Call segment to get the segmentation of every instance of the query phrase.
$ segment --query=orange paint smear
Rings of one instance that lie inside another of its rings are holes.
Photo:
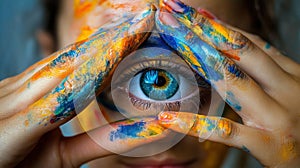
[[[36,63],[28,68],[21,74],[20,73],[20,78],[26,76],[24,75],[29,75],[27,74],[31,73],[36,70],[41,68],[45,65],[52,61],[53,60],[57,57],[57,55],[53,55],[48,57],[47,57]]]
[[[95,30],[93,29],[89,26],[84,26],[81,28],[81,32],[76,41],[81,41],[86,39],[92,35]]]
[[[73,71],[74,71],[75,68],[71,66],[67,65],[64,66],[58,67],[44,67],[46,68],[41,71],[38,71],[37,73],[32,76],[31,80],[35,81],[36,80],[41,79],[39,78],[51,77],[55,77],[63,79],[64,78]]]
[[[46,77],[55,77],[64,78],[74,70],[76,66],[74,63],[75,59],[71,58],[65,58],[63,63],[61,63],[57,65],[54,67],[49,66],[49,64],[50,62],[54,60],[62,54],[68,51],[73,50],[77,50],[75,49],[85,41],[83,41],[81,42],[75,43],[75,44],[68,47],[55,53],[49,57],[48,57],[37,63],[35,64],[39,65],[46,65],[45,67],[44,67],[32,76],[30,80],[33,81],[35,81],[41,78]],[[88,58],[83,58],[86,59]]]
[[[111,6],[110,7],[114,9],[126,9],[127,8],[131,10],[129,11],[137,11],[137,7],[133,5],[124,3],[122,4],[111,4]]]
[[[230,30],[219,23],[213,20],[209,19],[208,19],[210,24],[211,24],[213,28],[215,28],[216,31],[215,31],[214,35],[218,36],[217,33],[223,36],[227,39],[229,43],[235,44],[236,43],[236,39],[235,39],[230,36],[230,32],[232,32],[232,30]],[[239,57],[237,52],[239,51],[233,50],[227,50],[221,49],[222,53],[223,51],[224,53],[228,58],[233,58],[231,59],[238,60],[239,62],[240,58],[241,57]]]
[[[208,19],[208,20],[213,28],[216,29],[216,33],[218,33],[225,37],[227,39],[231,42],[232,42],[232,41],[229,36],[229,32],[228,29],[216,22],[212,20]]]
[[[198,137],[203,137],[212,133],[216,129],[218,133],[218,135],[224,138],[226,138],[230,136],[232,132],[232,125],[229,120],[223,119],[218,118],[220,117],[210,117],[191,113],[185,112],[164,112],[159,114],[158,118],[161,124],[166,127],[179,132],[184,133],[188,131],[190,135]]]
[[[80,18],[84,16],[91,11],[97,6],[98,2],[98,0],[83,0],[85,1],[79,0],[74,0],[74,14],[75,18]]]
[[[239,61],[240,61],[240,57],[236,54],[232,54],[233,52],[233,50],[228,51],[230,52],[226,51],[228,52],[224,51],[224,55],[229,58]]]

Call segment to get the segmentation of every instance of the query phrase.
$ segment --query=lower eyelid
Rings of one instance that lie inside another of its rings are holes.
[[[147,110],[154,106],[163,106],[164,104],[164,109],[161,110],[170,111],[180,111],[181,101],[167,102],[152,102],[145,100],[139,98],[130,93],[129,94],[129,98],[134,107],[138,109],[139,110]]]
[[[196,105],[199,100],[199,110],[206,104],[210,101],[210,93],[211,95],[210,89],[207,89],[199,88],[199,94],[200,98],[198,97],[193,96],[198,94],[193,94],[188,96],[181,100],[171,101],[165,101],[157,102],[145,100],[139,98],[129,92],[128,93],[130,101],[134,107],[138,109],[143,111],[148,110],[152,108],[156,108],[156,109],[160,106],[165,108],[162,109],[161,107],[160,110],[169,111],[188,111],[185,109],[181,109],[183,104],[187,103],[191,106],[196,106]],[[199,112],[204,115],[208,112]]]

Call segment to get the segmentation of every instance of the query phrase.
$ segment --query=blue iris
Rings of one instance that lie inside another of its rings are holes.
[[[179,86],[177,81],[173,76],[173,75],[164,70],[158,69],[152,69],[143,72],[140,79],[140,85],[141,89],[146,96],[152,99],[157,100],[165,100],[170,98],[175,95],[178,90]]]

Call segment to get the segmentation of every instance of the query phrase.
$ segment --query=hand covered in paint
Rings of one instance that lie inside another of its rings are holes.
[[[300,91],[300,65],[285,57],[273,47],[259,38],[244,32],[235,31],[229,28],[218,21],[205,16],[194,9],[183,4],[177,0],[167,0],[162,6],[156,17],[157,26],[163,39],[184,58],[197,73],[206,79],[241,118],[244,124],[235,122],[225,118],[215,117],[209,117],[188,113],[163,112],[159,116],[161,124],[174,130],[180,132],[185,132],[190,129],[189,134],[200,138],[207,138],[212,141],[218,142],[242,149],[250,153],[254,156],[264,165],[268,167],[298,167],[300,164],[300,103],[299,99]]]
[[[144,10],[142,14],[133,18],[128,18],[122,21],[101,29],[88,39],[74,44],[66,48],[55,53],[48,58],[34,65],[20,75],[1,81],[0,86],[0,107],[1,111],[0,116],[0,167],[13,167],[17,165],[21,167],[43,167],[46,165],[52,165],[49,167],[77,167],[90,160],[112,154],[89,138],[88,134],[83,134],[70,138],[66,138],[62,136],[58,127],[75,116],[75,105],[77,110],[83,110],[92,100],[96,92],[100,93],[109,81],[115,67],[120,61],[124,57],[136,49],[148,36],[154,25],[154,8],[149,6]],[[116,123],[93,130],[89,134],[104,142],[109,146],[115,148],[115,152],[124,152],[138,146],[163,137],[163,128],[152,120],[148,122],[136,120],[129,120]],[[157,125],[156,130],[161,130],[155,135],[151,132],[147,139],[140,137],[130,140],[117,140],[113,142],[109,141],[110,133],[119,125],[123,126],[136,124],[141,122],[144,124],[143,134],[147,136],[147,125]]]

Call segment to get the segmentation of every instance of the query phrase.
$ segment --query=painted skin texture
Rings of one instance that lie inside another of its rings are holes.
[[[125,22],[115,24],[113,28],[102,28],[95,34],[88,39],[78,43],[76,48],[69,49],[65,52],[59,55],[56,59],[45,66],[47,68],[38,71],[39,77],[35,74],[31,80],[38,79],[45,77],[55,77],[56,69],[62,67],[61,64],[68,65],[63,68],[68,70],[67,71],[68,76],[63,79],[61,83],[45,96],[36,102],[23,112],[29,118],[25,121],[24,125],[39,124],[46,125],[50,122],[53,123],[73,115],[75,110],[74,101],[81,105],[78,110],[81,110],[89,104],[95,93],[100,93],[110,78],[115,68],[122,59],[137,48],[148,37],[149,33],[153,28],[154,22],[154,12],[155,8],[153,6],[149,6],[136,18],[126,18]],[[73,62],[67,60],[78,60],[88,54],[88,59],[74,70],[75,68]],[[95,49],[95,52],[90,51]],[[39,74],[46,74],[44,76]]]
[[[219,52],[216,48],[216,44],[218,44],[218,49],[225,45],[234,46],[233,42],[238,40],[234,40],[228,35],[224,35],[224,32],[218,29],[227,29],[219,25],[209,24],[205,22],[205,24],[202,24],[208,27],[203,30],[200,26],[196,25],[190,21],[191,15],[198,15],[195,17],[200,17],[209,21],[214,21],[210,19],[193,10],[193,8],[186,6],[182,6],[183,13],[175,13],[173,9],[165,5],[161,5],[160,12],[162,13],[171,11],[172,16],[178,20],[178,24],[173,26],[169,26],[164,23],[160,20],[160,15],[157,15],[156,19],[156,23],[157,27],[160,32],[162,38],[186,60],[191,66],[195,70],[202,76],[207,80],[212,83],[215,81],[222,80],[228,76],[226,75],[232,75],[240,78],[244,78],[247,76],[229,59],[225,57],[228,55],[223,55],[224,51]],[[221,67],[226,65],[226,69]],[[210,42],[214,40],[214,43]],[[209,29],[206,31],[204,30]]]
[[[226,119],[222,119],[219,117],[210,117],[202,115],[196,115],[192,113],[184,112],[161,112],[158,116],[159,122],[166,127],[176,131],[178,132],[185,133],[189,132],[189,135],[205,139],[209,136],[214,134],[213,133],[214,131],[217,135],[223,137],[221,138],[226,138],[230,137],[233,131],[233,127],[230,121]]]
[[[115,131],[110,132],[110,141],[118,141],[132,139],[137,139],[141,138],[142,139],[146,139],[150,137],[155,137],[155,136],[163,134],[163,133],[165,129],[162,125],[161,127],[154,118],[152,121],[148,119],[148,120],[143,119],[137,122],[136,121],[135,119],[124,121],[124,123],[119,123],[117,127],[116,126]]]
[[[230,36],[222,31],[231,32],[213,20],[206,17],[197,12],[192,8],[181,4],[179,12],[175,12],[173,8],[177,7],[179,3],[176,3],[175,7],[170,5],[174,1],[166,1],[170,3],[162,5],[156,17],[156,26],[160,33],[161,38],[171,47],[178,52],[181,57],[201,76],[216,89],[221,89],[217,86],[224,84],[226,85],[228,81],[230,82],[235,78],[247,81],[249,78],[228,56],[228,54],[222,54],[226,51],[219,49],[232,47],[238,51],[242,46],[248,44],[246,43],[237,48],[235,44],[241,40],[235,40]],[[234,109],[238,111],[242,111],[242,104],[241,106],[235,97],[234,92],[225,87],[220,90],[219,91],[225,99],[227,103],[232,104]],[[208,27],[204,29],[189,20],[194,17],[200,17],[208,21],[202,24]],[[164,19],[167,20],[172,20],[172,25],[164,23],[161,19],[162,13],[169,18]],[[209,24],[208,20],[216,24]],[[207,43],[207,41],[212,41],[214,42]]]
[[[203,10],[199,12],[193,8],[185,5],[178,0],[169,0],[164,4],[166,9],[173,14],[173,16],[190,29],[202,40],[208,44],[219,50],[223,53],[227,55],[227,56],[236,60],[240,60],[239,56],[243,50],[247,49],[250,42],[247,38],[227,28],[218,21],[215,17],[208,13]]]
[[[124,15],[133,15],[141,12],[144,10],[144,6],[151,4],[158,4],[157,0],[121,0],[123,1],[117,0],[74,0],[74,22],[72,27],[75,27],[75,29],[80,31],[74,32],[74,37],[77,37],[76,41],[80,41],[87,38],[91,35],[97,30],[99,26],[100,28],[104,23],[118,20],[120,18],[124,17]],[[73,31],[74,29],[70,30]]]

